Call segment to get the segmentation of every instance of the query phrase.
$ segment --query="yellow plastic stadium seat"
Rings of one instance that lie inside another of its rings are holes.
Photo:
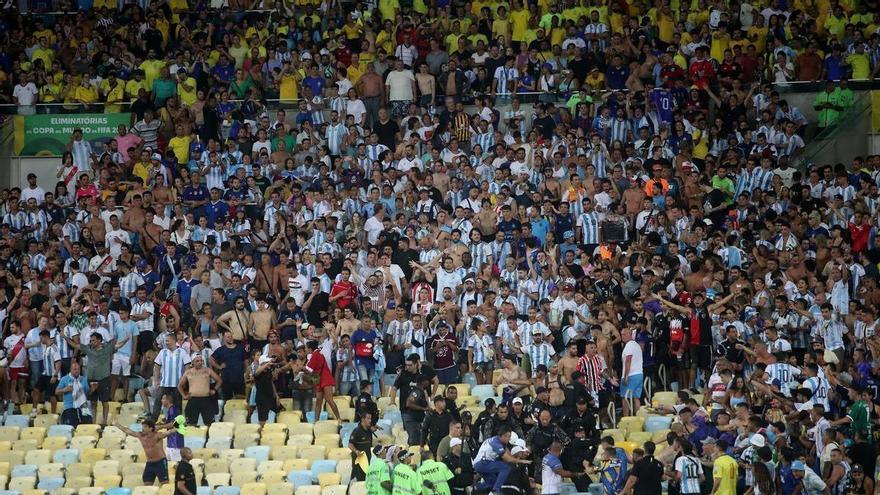
[[[345,422],[353,422],[355,417],[355,410],[352,408],[340,408],[339,411],[340,414],[338,419]]]
[[[390,407],[391,398],[387,396],[383,396],[376,399],[377,408],[379,409],[380,413],[382,413]]]
[[[322,487],[315,485],[307,485],[301,486],[296,488],[295,495],[321,495]]]
[[[186,437],[207,438],[208,434],[208,427],[196,427],[188,426],[187,428]]]
[[[194,449],[192,450],[194,458],[202,459],[203,460],[207,460],[213,458],[217,456],[217,450],[212,448],[200,448],[198,449]]]
[[[49,450],[54,452],[55,450],[66,449],[68,444],[68,440],[64,437],[54,437],[50,436],[45,438],[42,444],[42,448]]]
[[[653,434],[649,432],[630,432],[628,435],[627,440],[634,443],[640,447],[646,442],[652,440]]]
[[[105,460],[107,457],[107,450],[102,448],[85,448],[81,453],[80,458],[82,462],[90,463],[94,463],[101,460]]]
[[[248,414],[246,410],[236,410],[224,414],[224,419],[237,424],[242,424],[247,423],[248,419]]]
[[[276,470],[269,470],[262,473],[260,477],[260,481],[268,485],[280,483],[284,482],[286,478],[287,473],[280,469]]]
[[[66,466],[66,477],[90,477],[92,473],[92,465],[90,464],[80,462],[72,464]]]
[[[319,421],[314,424],[314,430],[313,432],[315,436],[326,434],[339,434],[339,422],[336,420],[326,420],[324,421]]]
[[[239,458],[230,462],[229,471],[232,475],[240,472],[256,472],[256,459],[250,458]]]
[[[314,429],[315,425],[311,423],[296,423],[289,426],[289,432],[290,436],[299,435],[305,435],[314,436]]]
[[[668,433],[672,430],[668,429],[665,429],[663,430],[659,430],[653,433],[651,439],[655,444],[659,444],[661,442],[666,442]]]
[[[160,488],[155,486],[139,486],[134,488],[131,495],[159,495]]]
[[[281,423],[268,423],[263,426],[261,431],[262,435],[271,434],[284,433],[286,434],[289,428],[287,424]]]
[[[634,449],[638,447],[634,442],[627,441],[623,441],[618,443],[617,441],[615,444],[616,446],[621,448],[629,454],[631,455]]]
[[[246,411],[248,406],[244,399],[232,399],[226,401],[224,405],[224,413],[226,413],[237,410],[242,410]]]
[[[347,459],[338,461],[336,467],[336,473],[340,474],[343,484],[347,484],[351,481],[352,461],[351,459]]]
[[[454,386],[456,388],[459,397],[470,395],[470,388],[471,388],[470,384],[460,383],[455,384],[450,384],[447,388]]]
[[[294,488],[291,484],[287,482],[275,484],[269,484],[267,487],[267,495],[289,495],[293,492]]]
[[[132,489],[143,485],[142,474],[135,475],[128,475],[124,476],[121,485],[122,487]]]
[[[108,437],[104,436],[97,443],[96,447],[105,449],[109,452],[110,451],[117,450],[121,448],[125,438],[117,437]]]
[[[159,488],[159,494],[157,495],[173,495],[175,491],[175,488],[173,483],[166,483],[168,484],[161,485]],[[168,476],[171,476],[170,472]]]
[[[12,442],[12,450],[16,451],[27,452],[38,449],[38,441],[34,439],[27,439],[21,440],[22,439]]]
[[[315,460],[321,460],[325,459],[326,455],[326,447],[322,446],[313,446],[315,445],[303,447],[300,451],[299,456],[304,459]]]
[[[122,468],[122,473],[123,477],[133,476],[138,475],[142,475],[146,463],[133,462],[126,465]]]
[[[234,437],[237,437],[241,435],[258,435],[260,432],[260,424],[236,424],[234,430]]]
[[[654,393],[651,402],[652,407],[656,407],[659,405],[665,405],[672,406],[678,401],[678,397],[676,392],[666,391],[659,391]]]
[[[117,461],[121,468],[137,460],[137,454],[135,451],[126,449],[113,449],[115,450],[110,450],[108,455],[110,459]]]
[[[92,486],[92,477],[68,477],[65,484],[65,488],[71,488],[79,490],[79,489],[88,487]]]
[[[96,476],[94,482],[95,486],[106,488],[104,489],[119,487],[122,481],[122,477],[118,475],[104,475],[100,476]]]
[[[96,486],[98,487],[88,487],[79,489],[74,492],[79,495],[103,495],[105,489],[110,487]]]
[[[610,436],[614,438],[615,442],[621,442],[625,441],[625,434],[622,430],[618,429],[607,429],[602,431],[601,437]]]
[[[136,416],[142,414],[144,411],[144,404],[140,401],[134,401],[121,404],[119,415],[134,415]]]
[[[285,432],[273,432],[271,433],[263,432],[260,439],[260,445],[273,447],[278,446],[284,446],[287,440],[287,436]]]
[[[22,430],[19,438],[22,440],[28,440],[30,439],[37,440],[38,444],[42,442],[46,435],[46,427],[29,427]]]
[[[4,488],[7,486],[8,480],[8,476],[4,475],[0,475],[0,488]]]
[[[43,414],[37,416],[34,420],[34,426],[47,428],[50,426],[58,424],[59,418],[59,414]]]
[[[37,481],[35,477],[20,477],[18,478],[14,478],[9,481],[8,489],[11,491],[17,491],[22,492],[26,490],[34,489]]]
[[[289,426],[301,423],[301,415],[300,411],[295,411],[287,410],[282,412],[278,415],[276,420],[278,424],[283,424]]]
[[[209,459],[205,461],[205,474],[222,473],[229,473],[229,463],[227,460],[218,458],[216,459]]]
[[[100,434],[101,429],[102,429],[100,425],[92,424],[79,424],[75,430],[74,436],[91,436],[97,438]]]
[[[299,447],[294,445],[285,445],[283,446],[272,446],[270,450],[270,459],[277,460],[286,461],[289,459],[294,459],[297,455]]]
[[[259,443],[259,434],[244,434],[238,436],[234,438],[233,443],[233,447],[236,449],[241,449],[243,450],[253,446],[257,446]]]
[[[298,434],[296,435],[291,435],[288,437],[287,444],[289,446],[293,446],[302,447],[306,446],[313,445],[314,439],[311,434]]]
[[[645,420],[645,418],[636,416],[630,416],[626,417],[622,417],[618,422],[617,428],[627,433],[635,431],[643,431]]]
[[[8,462],[0,462],[0,475],[9,477],[10,472],[11,468],[10,467],[10,463]]]
[[[115,475],[119,474],[120,469],[120,465],[118,461],[114,460],[104,460],[102,461],[98,461],[94,464],[93,469],[93,474],[95,477],[107,475]]]
[[[212,473],[204,475],[208,485],[213,488],[217,486],[228,486],[230,481],[230,475],[227,473]]]
[[[4,452],[9,451],[12,449],[12,443],[11,441],[7,441],[3,440],[5,441],[0,441],[0,452]]]
[[[49,478],[57,478],[65,476],[65,472],[64,465],[60,463],[46,463],[48,464],[38,465],[38,475],[40,479]]]
[[[249,482],[241,485],[240,495],[267,495],[267,487],[265,483],[259,482]]]
[[[328,450],[339,447],[340,445],[340,435],[337,433],[332,433],[328,434],[323,434],[316,436],[314,441],[314,445],[319,445],[327,447]]]
[[[243,449],[227,449],[218,453],[219,458],[227,460],[231,464],[235,460],[239,458],[243,457],[244,451]]]
[[[37,449],[26,452],[24,460],[25,464],[32,464],[37,466],[50,463],[51,461],[52,451],[45,449]]]
[[[2,426],[0,429],[0,441],[7,441],[12,442],[19,439],[20,433],[20,428],[15,426]]]
[[[288,472],[293,471],[306,470],[310,469],[311,461],[307,459],[291,458],[284,461],[284,471]]]
[[[231,475],[231,486],[242,486],[247,483],[257,482],[257,476],[255,471],[249,471],[247,472],[238,472]]]
[[[341,460],[351,460],[351,450],[347,448],[340,447],[336,447],[330,449],[327,454],[327,459],[340,461]]]
[[[70,441],[70,448],[72,449],[81,450],[95,447],[95,446],[99,437],[87,435],[83,435],[79,436],[74,436]]]
[[[260,462],[257,468],[257,473],[261,475],[266,472],[270,471],[279,470],[283,470],[284,461],[278,460],[266,460],[261,462]]]
[[[232,437],[235,430],[235,424],[227,422],[214,422],[210,427],[208,432],[208,436],[212,438],[217,437]]]
[[[328,486],[333,485],[337,485],[341,483],[341,477],[338,473],[332,472],[334,473],[320,473],[318,476],[318,483],[322,488]]]
[[[346,485],[330,485],[332,486],[322,487],[322,495],[346,495],[348,488]]]
[[[349,495],[367,495],[366,485],[364,481],[359,481],[357,482],[353,482],[350,486]]]

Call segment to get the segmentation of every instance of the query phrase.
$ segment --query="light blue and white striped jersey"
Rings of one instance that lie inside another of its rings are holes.
[[[454,208],[460,204],[468,195],[464,191],[460,189],[456,190],[450,189],[447,193],[446,198],[446,202]]]
[[[165,347],[160,351],[155,360],[155,364],[161,367],[160,374],[160,387],[177,387],[184,372],[191,361],[189,354],[183,349],[178,347],[172,351]]]
[[[119,282],[121,295],[128,299],[134,299],[137,288],[145,282],[142,276],[135,271],[131,271],[126,275],[120,278]]]
[[[498,324],[495,335],[501,344],[501,351],[508,354],[514,352],[514,347],[510,345],[515,337],[513,330],[510,327],[506,319],[501,319]]]
[[[539,301],[543,299],[549,299],[553,288],[557,286],[556,280],[540,278],[536,281],[538,290]],[[535,301],[533,305],[538,305]]]
[[[336,358],[337,366],[341,367],[341,371],[340,380],[343,382],[359,381],[358,371],[353,359],[347,366],[342,366],[349,358],[352,353],[352,349],[348,348],[349,349],[338,349],[336,352]]]
[[[71,243],[79,242],[80,238],[80,228],[75,222],[67,221],[62,228],[63,236],[69,238]]]
[[[311,113],[313,127],[318,127],[325,122],[325,118],[323,112],[323,108],[324,106],[322,97],[317,95],[312,98],[308,105],[308,108]]]
[[[501,95],[509,95],[509,93],[515,93],[516,91],[519,75],[517,69],[502,66],[495,69],[494,78],[497,83],[496,90],[496,94]]]
[[[494,148],[495,144],[495,134],[493,130],[489,129],[486,133],[478,133],[473,136],[473,144],[479,144],[483,150],[488,150]],[[479,161],[479,158],[475,156],[471,158],[477,158]]]
[[[406,320],[402,321],[394,320],[387,325],[386,331],[385,329],[386,340],[391,345],[404,347],[408,343],[407,336],[411,334],[413,326],[411,320]]]
[[[552,358],[555,354],[555,352],[552,346],[544,342],[538,345],[531,344],[526,348],[525,348],[530,359],[530,363],[532,370],[532,377],[535,377],[536,373],[536,368],[541,365],[545,366],[549,369]]]
[[[577,226],[581,228],[582,238],[582,244],[596,244],[600,243],[599,229],[600,230],[601,217],[599,213],[594,210],[593,211],[583,213],[578,217]]]
[[[622,143],[626,143],[628,139],[629,126],[629,122],[625,119],[614,118],[611,123],[610,134],[610,142],[618,140]]]
[[[499,276],[502,282],[506,282],[510,288],[511,294],[515,294],[518,290],[520,282],[518,272],[516,268],[508,270],[504,267],[501,271]]]
[[[209,191],[214,188],[218,188],[221,190],[225,190],[224,180],[226,179],[222,166],[218,163],[209,166],[206,175],[206,186]]]
[[[91,156],[93,152],[92,146],[84,139],[78,141],[74,140],[71,144],[71,152],[73,159],[73,163],[79,170],[79,172],[86,172],[92,170],[91,161]]]
[[[675,460],[675,471],[681,474],[680,491],[681,495],[697,495],[701,493],[701,488],[700,477],[703,473],[703,469],[699,460],[692,456],[683,455]]]
[[[827,380],[818,376],[817,376],[806,379],[803,383],[802,386],[812,391],[812,400],[814,404],[822,404],[827,410],[829,407],[828,394],[829,396],[829,384]]]
[[[600,178],[607,178],[607,165],[609,161],[609,157],[607,153],[600,148],[594,147],[590,154],[591,159],[590,160],[594,166],[596,171],[596,176]]]
[[[265,227],[270,238],[274,237],[277,232],[278,222],[275,216],[279,211],[284,215],[289,216],[289,211],[286,204],[282,202],[277,205],[271,202],[264,206],[264,216],[263,218]]]
[[[421,250],[419,253],[419,264],[424,265],[431,263],[436,257],[440,254],[438,250],[434,249],[428,250]]]
[[[537,284],[532,280],[528,279],[520,282],[515,295],[517,302],[517,311],[521,314],[526,313],[528,308],[536,303],[530,296],[534,293],[538,292]]]
[[[488,355],[487,350],[491,350],[494,344],[491,336],[484,333],[482,336],[475,335],[471,335],[467,342],[467,349],[473,352],[473,363],[483,363],[492,362],[492,359]]]
[[[41,253],[37,253],[32,256],[29,265],[31,269],[41,272],[45,269],[46,265],[46,258],[45,254]]]
[[[79,335],[79,330],[70,325],[66,325],[63,329],[59,329],[55,331],[55,339],[58,350],[59,348],[60,357],[63,359],[71,358],[74,353],[74,349],[66,342],[62,336],[62,334],[71,339]]]
[[[314,264],[311,263],[307,264],[300,263],[298,266],[298,272],[304,276],[307,280],[311,280],[316,274],[316,270]]]
[[[326,134],[327,145],[332,155],[340,155],[344,136],[348,133],[347,129],[343,123],[340,122],[334,125],[332,124],[327,125]]]
[[[768,170],[761,167],[756,167],[752,174],[752,190],[759,189],[765,191],[769,191],[771,188],[772,181],[774,174],[772,170]]]
[[[13,232],[16,233],[20,231],[27,226],[28,220],[27,214],[24,211],[20,210],[15,213],[7,213],[3,219],[3,223],[8,224]]]
[[[511,247],[509,242],[505,241],[499,242],[493,241],[488,244],[493,260],[493,264],[500,267],[511,254]]]
[[[778,152],[780,156],[790,156],[805,146],[803,139],[799,135],[795,134],[789,136],[783,133],[782,133],[777,136],[776,144]]]
[[[60,362],[61,358],[58,348],[54,343],[50,343],[50,345],[43,345],[43,355],[42,364],[43,370],[42,375],[50,377],[55,374],[55,363]],[[59,379],[60,377],[60,371],[59,373]]]
[[[366,153],[370,160],[370,162],[366,168],[367,170],[371,166],[373,161],[379,160],[379,156],[390,148],[380,143],[376,144],[370,144],[366,145]]]
[[[153,332],[154,328],[154,321],[155,309],[153,303],[149,300],[142,302],[136,299],[131,302],[132,304],[131,315],[150,314],[151,316],[143,320],[136,321],[136,323],[139,333],[149,332]]]
[[[487,244],[483,242],[475,242],[470,244],[469,251],[472,257],[472,266],[477,267],[482,267],[484,263],[488,263],[489,259],[492,255],[490,250]]]
[[[31,238],[41,241],[45,239],[45,235],[48,228],[49,221],[46,212],[42,210],[35,211],[29,211],[27,215],[27,225],[33,228],[30,234]]]

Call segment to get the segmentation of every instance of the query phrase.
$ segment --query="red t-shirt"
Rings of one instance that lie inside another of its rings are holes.
[[[311,371],[319,376],[319,381],[318,386],[322,388],[335,385],[335,381],[324,356],[317,348],[310,356],[307,366],[307,370]]]
[[[441,344],[443,341],[458,346],[458,341],[456,337],[452,332],[448,332],[445,337],[441,337],[438,333],[433,339],[430,348],[435,350],[434,359],[434,370],[441,370],[449,368],[455,365],[455,353],[448,347]]]

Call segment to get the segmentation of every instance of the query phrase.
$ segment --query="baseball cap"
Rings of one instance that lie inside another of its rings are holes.
[[[517,397],[512,400],[512,404],[523,404],[523,402],[522,398],[518,397]]]
[[[713,437],[707,437],[701,441],[701,444],[705,446],[706,445],[712,445],[716,444],[716,439]]]
[[[763,436],[759,434],[754,434],[750,439],[750,443],[752,446],[759,447],[764,447],[766,443],[766,442]]]
[[[155,160],[160,161],[162,160],[162,158],[161,154],[157,153],[153,153],[151,156],[151,160]]]
[[[796,461],[792,462],[791,469],[793,471],[805,471],[805,465],[803,461],[799,460],[794,460]]]
[[[452,438],[449,443],[449,447],[452,448],[456,446],[461,446],[463,442],[460,438]]]

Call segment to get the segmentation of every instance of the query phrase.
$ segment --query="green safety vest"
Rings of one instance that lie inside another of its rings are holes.
[[[382,481],[391,481],[390,471],[388,466],[384,460],[374,456],[369,466],[366,474],[365,481],[367,495],[390,495],[389,491],[382,486]]]
[[[431,481],[434,485],[433,490],[424,486],[422,491],[423,495],[452,495],[448,485],[448,480],[454,479],[454,475],[449,469],[446,464],[432,460],[425,460],[418,469],[418,474],[422,477],[423,481]]]
[[[422,491],[422,479],[420,475],[409,466],[405,464],[399,464],[394,468],[393,479],[393,486],[392,495],[420,495]]]

